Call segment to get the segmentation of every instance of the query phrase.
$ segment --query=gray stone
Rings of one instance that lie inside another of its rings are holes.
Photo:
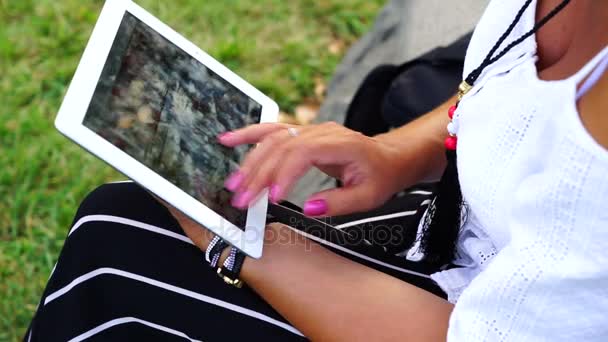
[[[350,48],[334,75],[328,87],[327,97],[321,107],[317,121],[330,121],[343,122],[348,105],[365,76],[375,67],[381,64],[401,64],[437,46],[448,44],[473,28],[487,4],[487,0],[461,0],[457,1],[435,0],[391,0],[379,14],[371,31]],[[299,206],[311,194],[320,190],[334,187],[334,180],[317,170],[313,170],[301,179],[288,199]]]

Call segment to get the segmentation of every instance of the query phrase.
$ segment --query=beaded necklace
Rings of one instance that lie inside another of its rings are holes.
[[[457,128],[453,118],[462,99],[473,87],[475,83],[486,67],[494,63],[504,56],[513,48],[534,34],[550,20],[569,4],[572,0],[564,0],[545,16],[535,24],[533,28],[509,44],[496,55],[495,53],[512,31],[530,5],[533,0],[526,0],[507,29],[496,42],[479,66],[472,71],[459,85],[456,104],[449,108],[448,113],[450,121],[447,127],[448,135],[444,143],[446,149],[447,165],[436,191],[435,198],[429,206],[423,222],[423,232],[420,247],[423,252],[425,261],[431,265],[443,266],[451,262],[454,257],[456,244],[465,211],[458,178],[458,173],[456,165]]]
[[[448,130],[449,136],[444,143],[447,150],[456,150],[457,139],[452,120],[454,114],[462,97],[471,90],[476,81],[485,68],[497,61],[509,52],[513,48],[535,33],[551,19],[570,3],[570,0],[564,0],[549,13],[544,17],[530,30],[504,48],[500,53],[492,57],[496,51],[512,31],[521,18],[523,14],[533,0],[527,0],[517,14],[514,20],[503,34],[498,40],[479,66],[468,74],[465,80],[462,81],[458,89],[458,102],[449,108],[448,115],[451,121],[448,125]]]

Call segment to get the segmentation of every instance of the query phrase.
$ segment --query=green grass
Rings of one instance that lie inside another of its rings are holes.
[[[64,0],[0,0],[0,341],[17,341],[25,331],[59,251],[75,210],[86,193],[103,182],[123,178],[109,167],[69,142],[54,130],[52,122],[102,5],[102,1]],[[234,70],[277,101],[283,110],[288,112],[305,98],[314,96],[314,80],[317,76],[327,81],[341,56],[329,52],[328,45],[336,39],[351,43],[367,30],[383,1],[379,0],[178,0],[174,1],[140,0],[140,4]]]

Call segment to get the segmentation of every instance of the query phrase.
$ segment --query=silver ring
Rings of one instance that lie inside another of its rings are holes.
[[[293,137],[297,137],[299,134],[299,133],[297,129],[293,127],[289,127],[288,129],[287,127],[288,134]]]

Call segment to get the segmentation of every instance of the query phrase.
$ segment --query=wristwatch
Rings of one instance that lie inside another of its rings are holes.
[[[234,286],[238,288],[242,287],[243,283],[238,277],[240,273],[241,268],[245,259],[245,254],[241,252],[235,247],[231,247],[230,253],[226,260],[224,261],[223,266],[217,269],[217,273],[226,283]]]
[[[205,261],[213,268],[217,268],[217,273],[225,282],[238,288],[242,288],[243,282],[238,278],[246,255],[236,248],[230,245],[218,236],[215,236],[210,242],[205,253]],[[223,251],[230,246],[230,251],[228,256],[221,267],[217,266],[223,252]]]

